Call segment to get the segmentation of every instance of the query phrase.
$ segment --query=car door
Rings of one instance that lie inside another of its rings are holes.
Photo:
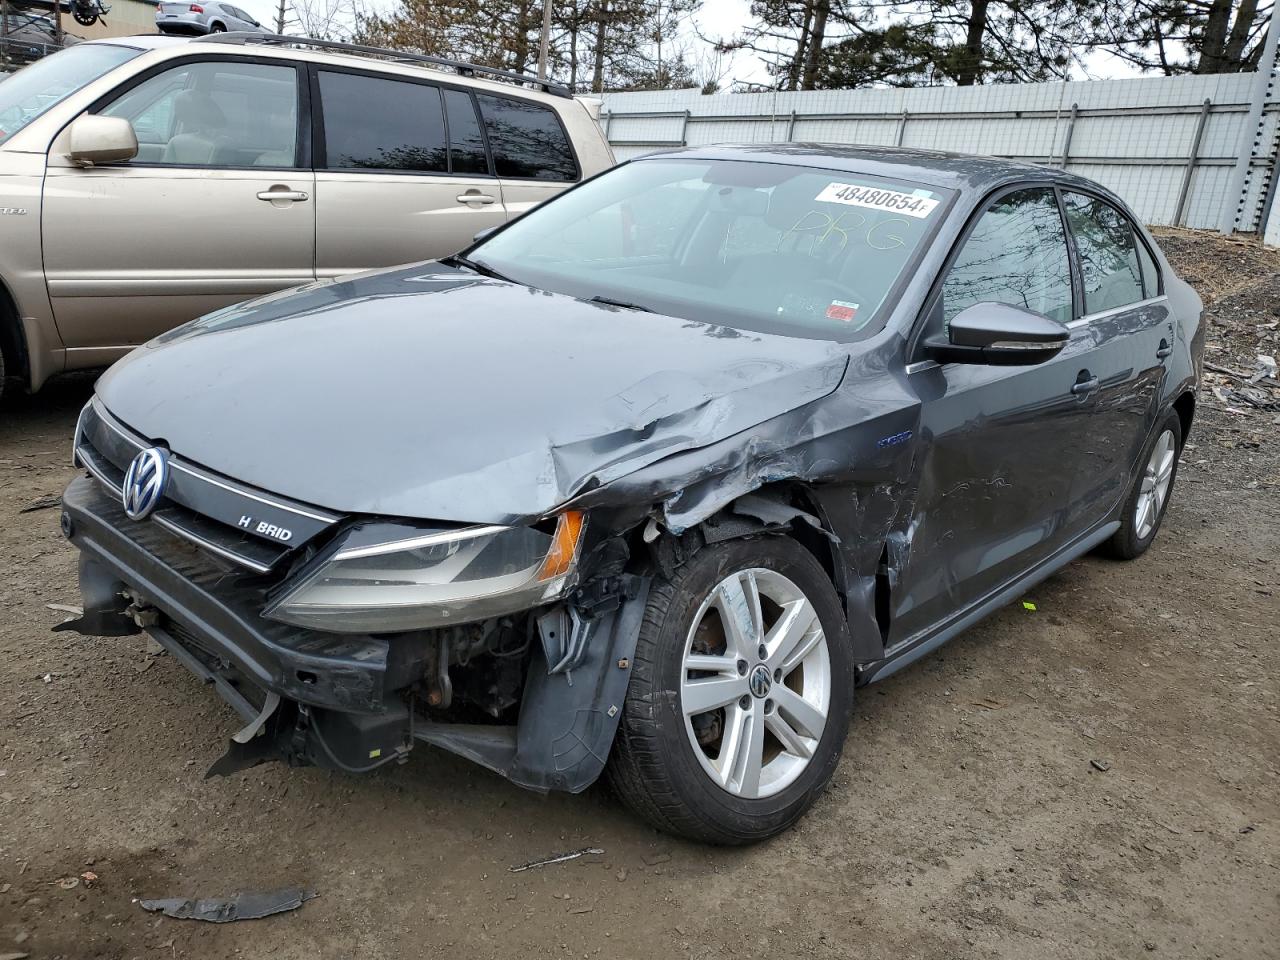
[[[502,189],[492,173],[470,91],[445,87],[424,80],[391,78],[357,70],[324,67],[313,70],[313,92],[318,105],[316,143],[317,272],[322,277],[452,255],[470,244],[475,234],[505,221]]]
[[[555,195],[580,179],[581,171],[570,140],[557,113],[547,105],[520,98],[483,93],[475,95],[483,120],[496,174],[501,182],[508,218],[514,218]]]
[[[922,401],[915,499],[909,526],[909,545],[892,594],[893,611],[890,644],[903,643],[978,602],[1043,561],[1094,521],[1074,498],[1083,450],[1089,449],[1093,395],[1072,390],[1096,362],[1089,331],[1078,326],[1063,352],[1043,364],[1015,367],[949,363],[939,365],[916,354],[907,375]],[[1068,242],[1055,190],[1048,184],[1017,187],[995,196],[975,219],[930,300],[920,339],[944,331],[951,317],[977,302],[1001,302],[1031,310],[1068,324],[1076,316],[1076,298]]]
[[[140,76],[90,111],[130,119],[139,140],[138,156],[127,162],[79,168],[66,161],[56,139],[49,155],[42,209],[43,253],[48,289],[60,335],[70,349],[112,349],[138,343],[216,308],[314,279],[314,182],[304,155],[306,119],[296,67],[248,58],[192,59]]]
[[[1093,359],[1088,367],[1097,384],[1089,405],[1090,423],[1087,446],[1081,448],[1073,498],[1089,516],[1102,516],[1117,505],[1128,489],[1139,453],[1155,421],[1167,361],[1174,338],[1174,317],[1161,291],[1154,259],[1128,216],[1105,198],[1076,191],[1062,191],[1062,201],[1078,264],[1083,296],[1083,316],[1074,322],[1075,336],[1087,338]]]

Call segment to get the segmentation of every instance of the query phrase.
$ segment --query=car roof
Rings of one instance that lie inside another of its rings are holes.
[[[164,49],[182,45],[191,42],[186,37],[162,35],[137,35],[96,39],[87,42],[94,45],[104,45],[125,46],[145,50]]]
[[[385,74],[421,78],[425,76],[438,81],[474,88],[478,92],[491,92],[500,96],[516,95],[524,99],[535,100],[561,110],[566,102],[574,102],[571,98],[550,93],[537,88],[541,82],[531,76],[519,84],[479,75],[453,71],[424,63],[364,56],[349,50],[332,50],[316,46],[308,46],[306,38],[297,38],[298,45],[218,43],[210,42],[209,36],[195,36],[154,34],[107,38],[88,41],[92,44],[123,46],[146,51],[169,51],[186,46],[201,53],[249,55],[276,59],[358,67]],[[212,35],[230,38],[253,34],[232,34]],[[464,69],[470,65],[459,62]]]
[[[799,143],[774,143],[770,144],[730,144],[661,151],[637,159],[677,156],[690,159],[739,160],[791,165],[901,179],[962,191],[986,191],[1001,184],[1029,180],[1050,181],[1099,191],[1097,184],[1055,168],[992,157],[913,148],[851,144]]]

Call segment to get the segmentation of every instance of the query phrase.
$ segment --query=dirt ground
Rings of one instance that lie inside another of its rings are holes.
[[[141,639],[89,639],[48,630],[67,615],[48,604],[78,604],[74,553],[59,534],[56,508],[21,511],[67,483],[69,435],[93,378],[64,378],[33,398],[10,394],[0,405],[0,958],[197,958],[606,957],[1005,958],[1280,958],[1280,567],[1280,416],[1205,396],[1166,522],[1151,553],[1130,565],[1086,557],[1033,591],[1034,612],[1016,603],[899,675],[863,691],[834,785],[797,829],[755,849],[721,850],[672,841],[634,820],[603,791],[540,798],[447,754],[420,748],[407,765],[362,778],[269,765],[226,779],[201,779],[236,724],[235,715],[169,657],[150,657]],[[1280,313],[1280,258],[1254,246],[1180,232],[1163,238],[1189,278],[1217,298],[1210,309],[1210,359],[1247,375],[1257,353],[1275,354]],[[320,893],[298,911],[258,921],[218,925],[146,915],[131,898],[222,894],[298,884]],[[517,874],[510,866],[587,846],[604,853]]]

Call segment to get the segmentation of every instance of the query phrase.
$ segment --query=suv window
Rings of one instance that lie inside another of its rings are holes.
[[[1065,323],[1072,318],[1072,283],[1066,236],[1053,189],[1037,187],[1019,190],[999,198],[980,218],[943,283],[941,321],[946,324],[963,309],[980,302],[999,302],[1031,310]]]
[[[578,167],[567,137],[556,113],[548,107],[531,102],[478,93],[477,98],[487,131],[497,176],[562,181],[577,181]]]
[[[482,131],[470,94],[463,90],[444,89],[444,95],[449,131],[451,172],[458,173],[488,175],[489,169]]]
[[[1144,299],[1142,272],[1133,228],[1127,217],[1112,205],[1100,199],[1067,191],[1063,196],[1067,219],[1078,251],[1085,298],[1085,312],[1091,314],[1124,306]]]
[[[296,68],[220,60],[216,62],[188,63],[149,78],[101,110],[102,114],[130,119],[139,141],[139,154],[134,162],[199,167],[293,167],[296,162],[298,100]]]
[[[448,171],[444,119],[439,88],[431,85],[321,70],[319,77],[327,168],[443,173]]]

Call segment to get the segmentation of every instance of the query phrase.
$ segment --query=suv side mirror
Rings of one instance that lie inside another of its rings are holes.
[[[131,160],[138,154],[138,143],[135,132],[130,122],[126,118],[91,115],[85,114],[71,123],[69,157],[72,162],[83,167],[90,167],[96,164]]]
[[[951,320],[947,334],[930,337],[924,343],[926,355],[940,363],[963,363],[1016,366],[1038,364],[1058,354],[1069,342],[1070,332],[1064,325],[1038,313],[998,302],[981,302],[964,309]]]

